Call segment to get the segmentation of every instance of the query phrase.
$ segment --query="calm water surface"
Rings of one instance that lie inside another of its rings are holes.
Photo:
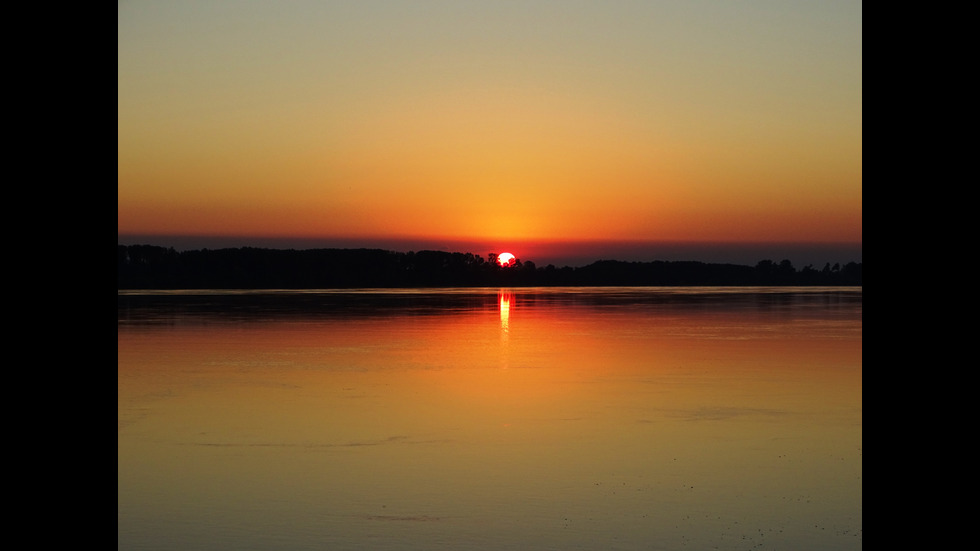
[[[540,288],[520,289],[213,292],[121,292],[118,299],[118,544],[120,550],[268,550],[734,549],[857,550],[862,548],[862,300],[861,288]]]

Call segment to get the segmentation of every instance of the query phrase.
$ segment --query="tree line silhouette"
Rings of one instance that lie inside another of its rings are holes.
[[[535,262],[516,259],[510,266],[500,267],[493,252],[484,256],[467,253],[424,250],[403,253],[379,249],[271,249],[251,247],[179,251],[155,245],[118,245],[118,289],[287,289],[530,286],[862,286],[862,263],[850,262],[844,265],[828,263],[819,270],[809,264],[798,271],[788,259],[777,262],[762,260],[754,266],[686,261],[660,261],[642,262],[602,260],[580,267],[536,266]]]

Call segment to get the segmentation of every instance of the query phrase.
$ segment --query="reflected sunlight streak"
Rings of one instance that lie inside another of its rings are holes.
[[[500,320],[502,333],[502,337],[506,340],[507,335],[509,332],[509,320],[510,306],[511,292],[501,291],[499,294],[499,298]]]
[[[501,337],[501,367],[505,369],[509,367],[508,349],[509,333],[509,322],[511,293],[508,291],[500,291],[498,295],[499,301]]]

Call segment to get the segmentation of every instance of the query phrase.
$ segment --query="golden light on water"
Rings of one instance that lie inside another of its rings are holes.
[[[501,292],[499,295],[499,302],[500,320],[502,335],[505,339],[509,331],[509,322],[510,306],[511,294],[508,292]]]
[[[584,540],[623,542],[622,548],[730,548],[733,540],[797,549],[862,549],[862,356],[860,291],[736,292],[731,296],[667,289],[640,291],[636,301],[623,299],[623,290],[497,288],[487,290],[489,301],[452,290],[421,294],[321,293],[312,301],[289,292],[245,320],[236,308],[208,310],[187,297],[120,307],[118,346],[118,499],[120,548],[241,548],[260,541],[265,549],[386,547],[437,548],[448,538],[474,542],[473,551],[493,551],[517,540],[541,549],[572,549]],[[270,298],[236,295],[231,304],[257,306]],[[441,306],[419,315],[419,303]]]

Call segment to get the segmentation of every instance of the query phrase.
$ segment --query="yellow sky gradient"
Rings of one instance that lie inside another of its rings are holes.
[[[862,241],[862,7],[860,2],[720,1],[650,2],[225,1],[119,2],[118,163],[118,233],[164,234],[551,241],[555,240],[857,242]]]

